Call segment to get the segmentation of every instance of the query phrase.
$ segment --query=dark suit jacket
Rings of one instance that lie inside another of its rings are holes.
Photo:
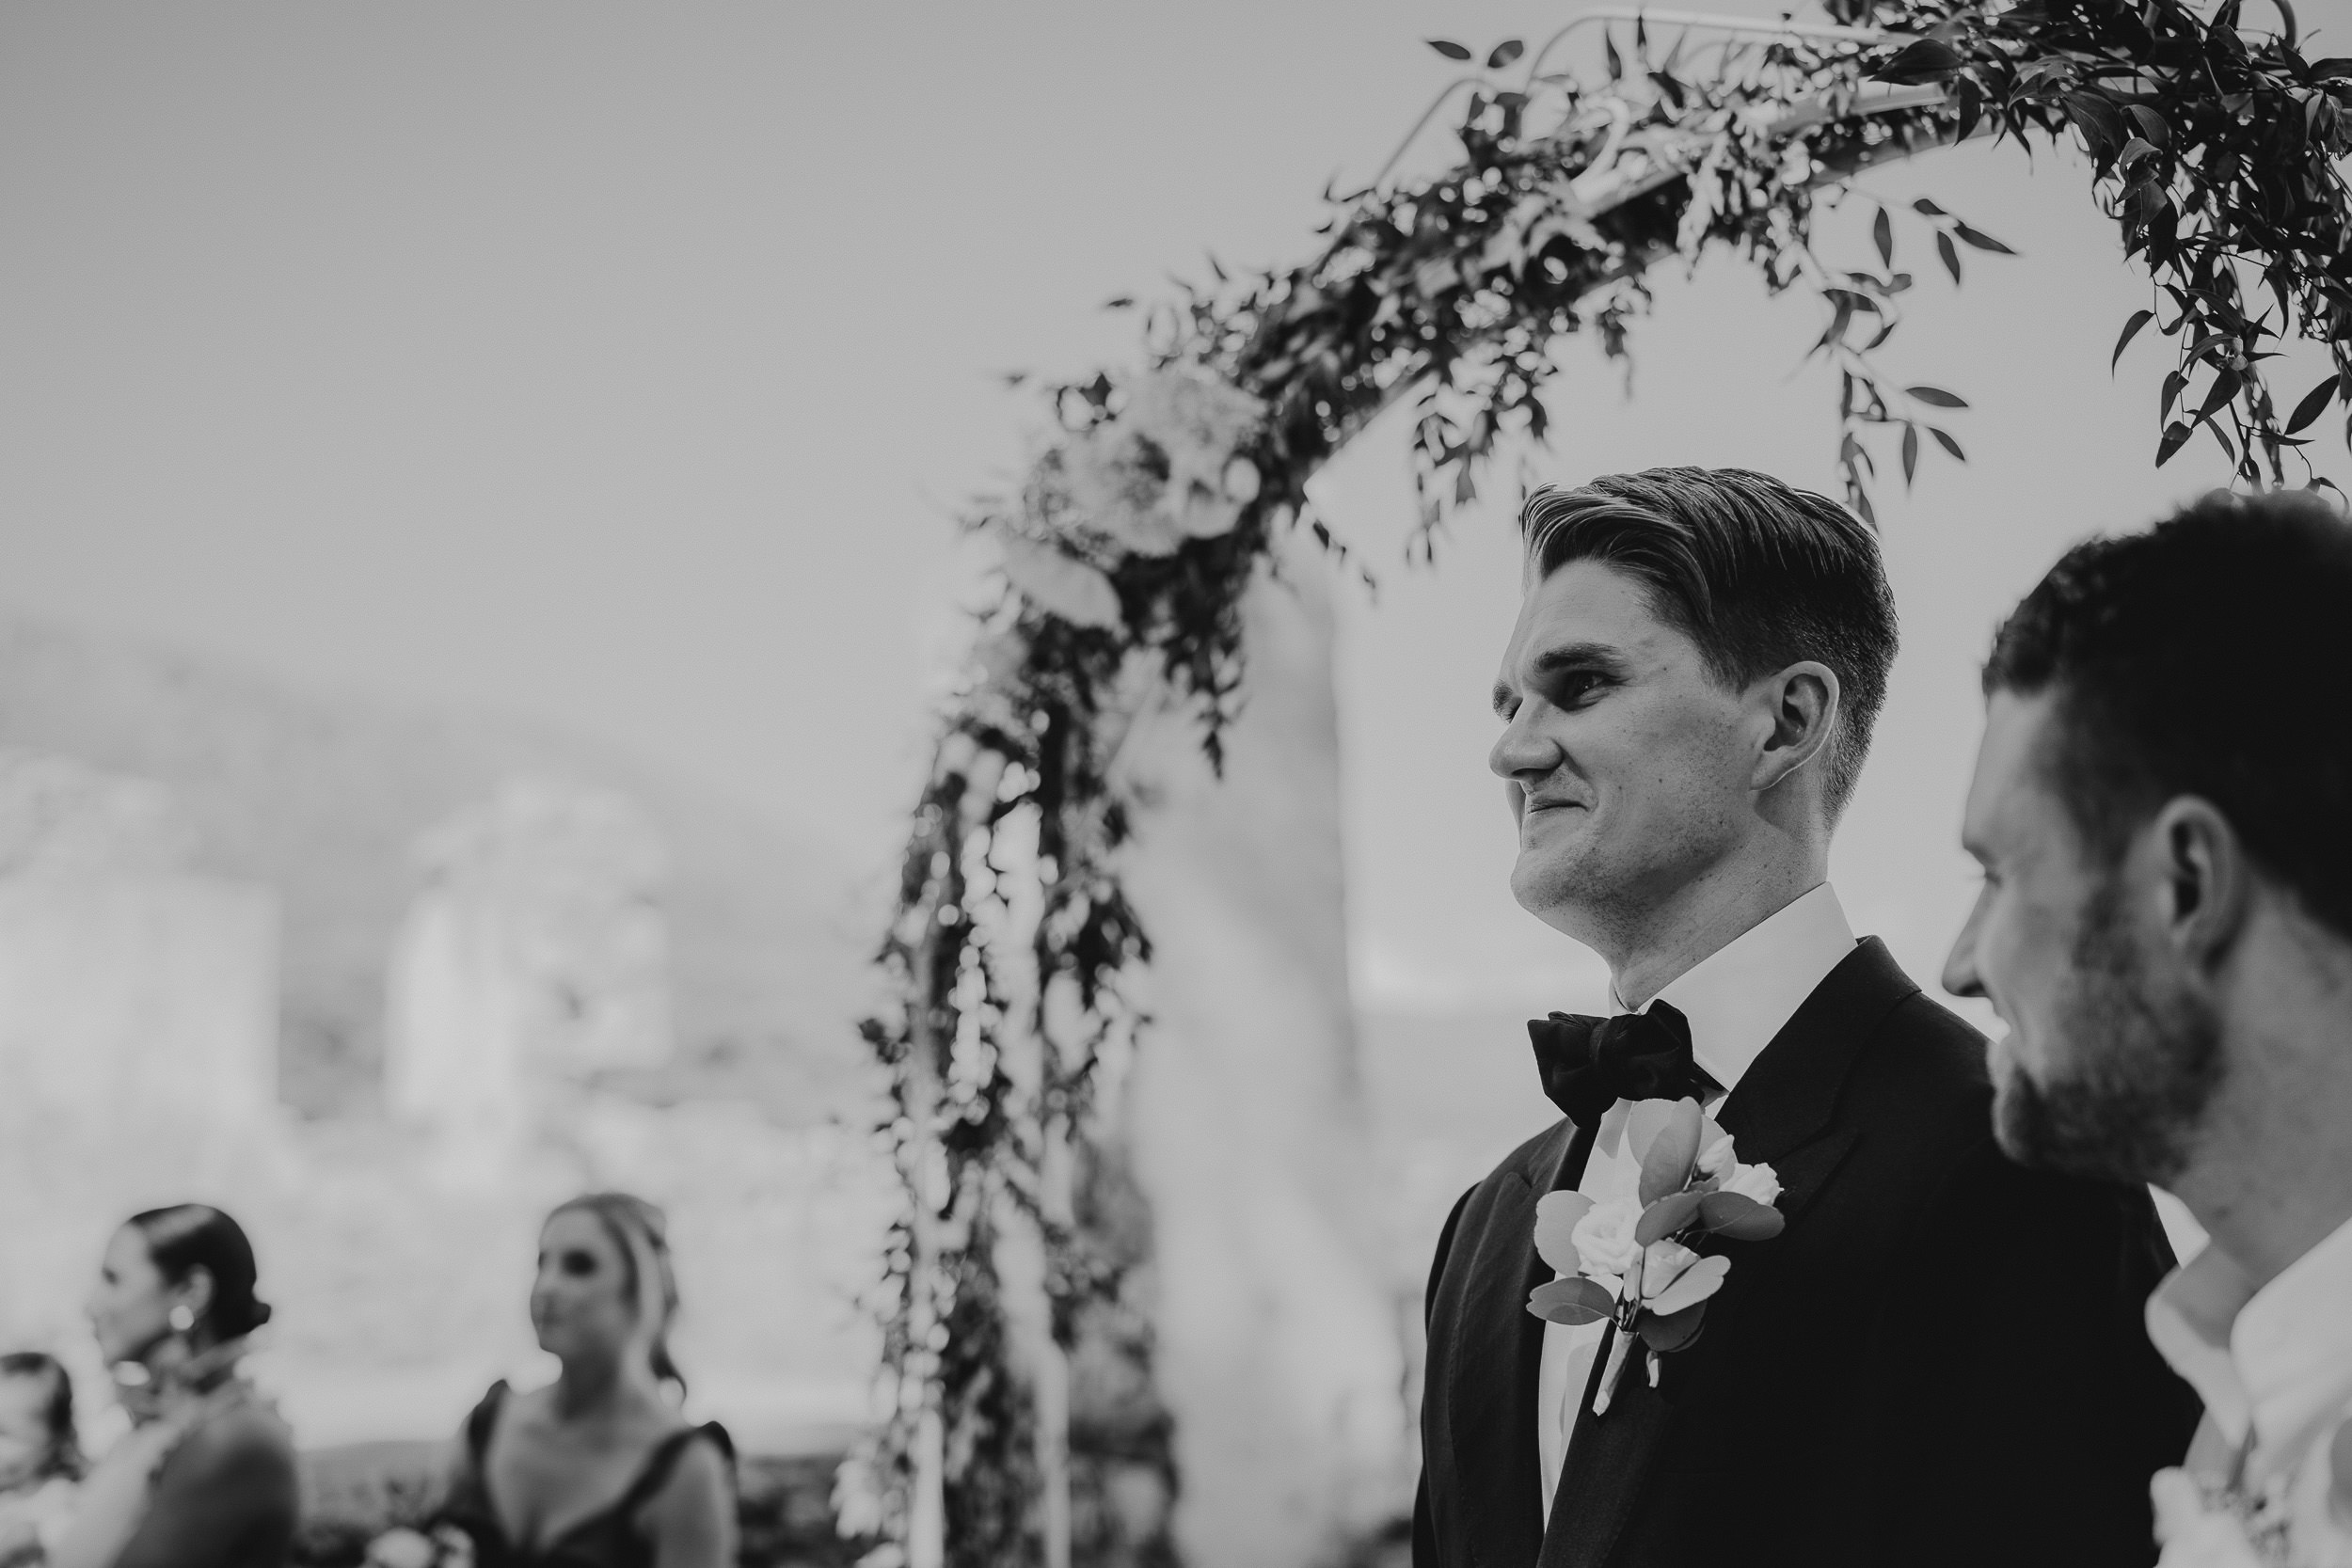
[[[2146,1340],[2141,1305],[2173,1259],[2146,1192],[2026,1171],[1993,1143],[1983,1037],[1920,992],[1872,938],[1825,978],[1715,1112],[1745,1162],[1775,1165],[1789,1223],[1772,1242],[1715,1243],[1735,1261],[1696,1343],[1664,1357],[1657,1389],[1635,1370],[1602,1418],[1581,1405],[1550,1529],[1542,1516],[1535,1404],[1544,1323],[1526,1310],[1529,1291],[1550,1276],[1531,1243],[1538,1196],[1580,1181],[1593,1137],[1565,1120],[1517,1150],[1457,1204],[1439,1241],[1429,1286],[1415,1568],[1666,1568],[1722,1563],[1887,1568],[2100,1568],[2153,1561],[2148,1478],[2184,1454],[2200,1407]]]
[[[210,1416],[180,1440],[158,1471],[142,1522],[111,1568],[281,1568],[287,1561],[298,1513],[296,1459],[287,1429],[274,1415],[248,1403]]]

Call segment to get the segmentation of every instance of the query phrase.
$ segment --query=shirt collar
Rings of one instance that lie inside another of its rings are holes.
[[[2250,1429],[2253,1440],[2247,1479],[2253,1485],[2292,1465],[2352,1399],[2352,1221],[2346,1222],[2259,1291],[2242,1266],[2215,1243],[2171,1273],[2148,1300],[2146,1317],[2151,1340],[2177,1373],[2199,1393],[2216,1424],[2233,1445],[2243,1445]]]
[[[1695,1061],[1728,1092],[1814,990],[1853,950],[1856,942],[1834,888],[1825,882],[1805,893],[1708,957],[1664,988],[1658,998],[1678,1009],[1690,1022]]]

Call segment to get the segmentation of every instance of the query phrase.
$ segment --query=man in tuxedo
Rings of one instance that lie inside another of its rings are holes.
[[[1855,941],[1825,873],[1832,829],[1858,774],[1896,648],[1895,614],[1872,534],[1836,505],[1752,471],[1663,468],[1534,493],[1523,509],[1524,595],[1492,695],[1504,731],[1492,752],[1518,832],[1513,891],[1525,909],[1607,960],[1620,1014],[1605,1020],[1557,1014],[1531,1024],[1544,1090],[1567,1117],[1512,1153],[1456,1205],[1440,1236],[1429,1282],[1415,1568],[1674,1568],[1712,1563],[2090,1568],[2153,1560],[2146,1475],[2183,1453],[2198,1407],[2149,1346],[2140,1302],[2172,1260],[2145,1189],[2026,1170],[2005,1159],[1991,1134],[1984,1040],[1908,980],[1877,940]],[[1547,1323],[1529,1311],[1530,1291],[1553,1278],[1532,1243],[1538,1198],[1555,1190],[1630,1197],[1639,1176],[1624,1126],[1631,1100],[1695,1097],[1735,1139],[1740,1161],[1775,1166],[1786,1229],[1767,1242],[1709,1241],[1732,1264],[1693,1343],[1662,1355],[1654,1386],[1636,1354],[1603,1415],[1593,1413],[1613,1327]]]
[[[2201,1492],[2284,1497],[2285,1560],[2301,1565],[2352,1561],[2352,522],[2312,495],[2219,493],[2142,533],[2087,542],[2064,557],[2002,626],[1985,672],[1987,724],[1967,807],[1963,840],[1986,868],[1984,891],[1947,965],[1948,990],[1989,997],[2011,1028],[1993,1054],[1995,1125],[2004,1148],[2033,1165],[2167,1187],[2211,1231],[2211,1244],[2164,1283],[2147,1307],[2151,1338],[2203,1396],[2208,1414],[2183,1475],[2166,1478],[2170,1503],[2196,1511]]]

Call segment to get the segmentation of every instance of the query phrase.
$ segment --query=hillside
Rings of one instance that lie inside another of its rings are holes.
[[[673,860],[667,893],[678,1049],[677,1067],[634,1087],[651,1098],[748,1092],[787,1120],[809,1120],[854,1102],[865,1080],[863,1055],[850,1026],[869,983],[863,958],[875,920],[852,894],[869,877],[744,811],[604,748],[488,716],[423,711],[360,697],[296,689],[214,660],[130,644],[12,614],[0,614],[0,745],[61,754],[164,784],[198,832],[201,867],[275,888],[283,911],[281,1094],[310,1116],[358,1113],[372,1106],[381,1052],[385,958],[414,883],[408,850],[418,832],[517,775],[555,776],[624,791],[657,823]]]

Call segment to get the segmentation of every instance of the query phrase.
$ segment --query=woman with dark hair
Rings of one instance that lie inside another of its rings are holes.
[[[248,1336],[269,1320],[270,1308],[256,1296],[257,1270],[250,1243],[232,1218],[215,1208],[190,1204],[141,1212],[124,1224],[110,1240],[87,1309],[102,1353],[114,1369],[119,1396],[135,1424],[91,1472],[72,1523],[49,1553],[51,1568],[281,1568],[298,1513],[294,1451],[286,1427],[239,1372]]]
[[[718,1424],[690,1425],[677,1414],[684,1385],[667,1351],[667,1330],[678,1302],[661,1211],[628,1194],[595,1194],[556,1208],[543,1226],[531,1311],[539,1344],[562,1364],[557,1379],[546,1386],[516,1394],[501,1380],[466,1420],[445,1517],[473,1541],[477,1568],[724,1568],[735,1560],[733,1449]]]

